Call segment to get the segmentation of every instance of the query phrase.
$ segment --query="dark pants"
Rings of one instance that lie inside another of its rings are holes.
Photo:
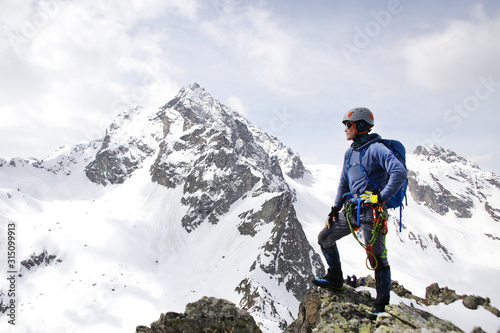
[[[339,253],[336,242],[345,236],[352,234],[344,213],[344,211],[339,213],[339,219],[328,228],[325,227],[318,235],[318,242],[321,247],[324,256],[330,269],[341,269],[341,263]],[[373,252],[377,261],[377,266],[375,273],[377,296],[375,305],[380,304],[385,305],[389,304],[389,296],[391,288],[391,280],[390,267],[387,258],[381,258],[385,251],[385,236],[381,232],[373,244]],[[362,220],[360,223],[360,228],[362,236],[362,242],[367,244],[372,237],[373,224]],[[371,261],[373,268],[373,261]],[[354,216],[352,219],[355,220]]]

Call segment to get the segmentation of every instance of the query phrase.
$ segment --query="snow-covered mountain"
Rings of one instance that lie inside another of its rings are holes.
[[[172,311],[183,312],[186,304],[207,296],[225,298],[250,311],[266,332],[280,332],[296,317],[299,304],[314,275],[323,273],[324,267],[316,239],[335,196],[341,167],[330,165],[316,165],[304,167],[298,155],[235,112],[220,103],[194,82],[180,91],[174,99],[158,109],[135,108],[117,116],[103,139],[71,147],[62,147],[43,160],[0,159],[0,242],[6,244],[9,229],[14,225],[17,264],[16,301],[17,327],[24,331],[133,331],[136,325],[149,323],[157,319],[160,312]],[[438,147],[420,147],[407,158],[410,177],[408,204],[403,213],[403,230],[399,233],[399,213],[393,213],[387,245],[394,279],[416,294],[425,294],[425,287],[435,282],[465,293],[490,297],[493,306],[500,307],[500,268],[496,254],[500,253],[500,179],[452,152]],[[364,250],[349,236],[339,242],[345,274],[367,275]],[[467,328],[487,322],[483,329],[499,329],[500,320],[481,308],[470,312],[467,320],[455,324]],[[457,310],[448,306],[429,309],[446,320]],[[10,301],[8,280],[0,279],[3,305]],[[9,329],[7,313],[0,314],[0,330]],[[1,245],[0,257],[8,258],[8,247]],[[6,276],[10,270],[2,265],[0,276]]]
[[[131,326],[149,320],[137,313],[137,306],[148,310],[149,318],[155,318],[160,308],[179,307],[204,295],[223,296],[277,326],[284,326],[293,319],[293,311],[309,286],[312,276],[324,272],[321,260],[306,238],[294,208],[295,196],[285,179],[302,177],[305,170],[298,155],[230,109],[220,103],[194,82],[180,91],[174,99],[159,109],[149,110],[139,107],[119,115],[109,127],[104,139],[69,149],[63,147],[42,161],[13,159],[0,161],[2,173],[2,225],[12,221],[18,230],[18,259],[23,260],[46,253],[59,259],[60,263],[34,273],[21,266],[19,311],[28,313],[31,306],[40,311],[46,301],[73,299],[80,293],[84,298],[95,293],[114,291],[133,301],[123,309],[121,304],[113,304]],[[55,296],[41,284],[30,290],[24,288],[38,280],[38,274],[48,274],[52,270],[54,284],[68,290]],[[64,306],[56,317],[63,318],[80,317]],[[52,323],[49,327],[55,330],[62,323]],[[61,270],[76,273],[58,275]],[[31,316],[20,312],[19,317]],[[43,290],[43,297],[35,296]],[[86,300],[75,301],[84,305]]]

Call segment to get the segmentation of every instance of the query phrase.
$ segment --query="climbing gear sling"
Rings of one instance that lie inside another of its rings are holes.
[[[366,265],[369,270],[376,270],[378,267],[378,261],[374,252],[373,246],[381,233],[384,237],[388,232],[387,223],[387,214],[382,205],[374,205],[368,204],[365,206],[371,206],[373,213],[373,220],[370,222],[374,225],[371,232],[372,236],[366,245],[360,241],[355,232],[360,229],[359,214],[359,210],[361,201],[358,201],[357,204],[347,201],[345,205],[346,219],[352,234],[358,243],[364,248],[367,253]],[[387,258],[387,248],[385,245],[385,238],[384,240],[384,251],[380,257],[381,258]],[[357,224],[351,223],[351,218],[354,213],[356,214]]]

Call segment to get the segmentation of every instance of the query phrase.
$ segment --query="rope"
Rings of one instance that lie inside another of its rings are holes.
[[[388,233],[387,222],[387,216],[382,206],[374,206],[366,204],[372,207],[373,213],[373,221],[372,236],[368,244],[364,244],[364,243],[360,241],[355,232],[360,229],[359,218],[359,201],[357,207],[357,227],[353,228],[352,224],[350,222],[350,217],[353,213],[353,209],[355,205],[350,202],[346,202],[346,219],[352,234],[358,243],[364,248],[367,253],[366,266],[369,270],[376,270],[378,266],[378,261],[374,253],[373,245],[381,232],[384,236]],[[380,258],[387,258],[387,253],[386,241],[384,238],[384,251]]]

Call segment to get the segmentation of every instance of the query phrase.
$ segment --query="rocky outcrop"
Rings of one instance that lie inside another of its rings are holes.
[[[134,171],[142,167],[142,162],[148,157],[154,155],[156,148],[155,139],[156,133],[147,133],[149,124],[157,119],[148,119],[143,108],[138,107],[119,115],[107,130],[101,146],[95,157],[85,168],[85,172],[88,179],[95,183],[100,184],[105,186],[109,184],[120,184],[130,177]],[[131,126],[129,125],[140,121],[144,122],[144,129]]]
[[[256,260],[252,266],[251,271],[257,265],[265,272],[276,277],[279,283],[284,283],[287,290],[291,291],[296,298],[300,300],[303,299],[305,292],[304,286],[309,286],[312,279],[312,274],[322,275],[324,271],[321,259],[308,242],[304,242],[303,236],[304,232],[302,226],[298,220],[292,204],[292,195],[287,192],[268,201],[262,206],[262,210],[252,215],[252,221],[256,220],[273,222],[274,226],[272,231],[272,235],[266,243],[262,246],[263,251]]]
[[[49,254],[47,250],[44,250],[38,254],[33,253],[29,258],[20,261],[20,266],[21,266],[17,272],[17,278],[23,278],[23,275],[29,271],[32,273],[40,268],[46,267],[50,265],[57,265],[63,261],[55,256],[57,255]],[[0,314],[5,313],[9,308],[9,300],[13,294],[11,293],[16,289],[11,290],[7,288],[6,290],[0,289]],[[12,275],[11,271],[8,276],[7,281]]]
[[[301,302],[297,319],[287,328],[286,333],[334,332],[335,328],[342,331],[359,332],[463,332],[452,323],[438,318],[427,312],[402,303],[397,305],[393,304],[386,307],[387,314],[380,315],[376,321],[369,320],[366,315],[373,305],[374,301],[369,291],[357,291],[352,287],[345,285],[342,292],[335,292],[324,289],[311,289],[307,291],[304,301]],[[392,281],[392,291],[401,297],[414,300],[419,304],[429,306],[441,303],[450,304],[458,300],[462,300],[464,306],[469,309],[474,310],[481,306],[496,316],[500,318],[500,310],[490,305],[490,299],[474,295],[457,295],[455,291],[446,287],[441,288],[437,283],[432,284],[426,288],[426,297],[422,298],[414,295],[396,281]],[[375,280],[370,276],[366,276],[363,285],[368,287],[375,288]],[[481,327],[476,327],[474,332],[482,332]]]
[[[196,302],[187,304],[186,309],[184,313],[179,313],[169,312],[165,314],[161,314],[159,320],[151,323],[150,327],[144,326],[137,326],[136,333],[177,333],[181,332],[186,333],[214,332],[249,333],[260,333],[261,331],[252,316],[247,312],[239,308],[234,304],[226,300],[210,297],[204,297]]]
[[[323,289],[312,289],[307,292],[305,300],[300,305],[297,320],[287,328],[286,333],[309,333],[313,332],[326,333],[341,331],[346,332],[458,332],[464,332],[452,323],[438,318],[429,313],[404,304],[386,306],[386,312],[375,320],[368,319],[367,314],[371,309],[373,301],[368,291],[357,292],[354,288],[344,285],[344,290],[340,292],[334,292]]]
[[[141,166],[140,164],[145,158],[153,153],[153,150],[149,148],[141,142],[131,140],[128,145],[122,145],[113,149],[108,149],[109,137],[107,136],[104,140],[103,145],[93,161],[86,167],[85,171],[87,176],[91,181],[102,185],[113,184],[121,184],[137,169]],[[129,146],[135,146],[142,154],[141,158],[137,158]]]
[[[494,307],[490,303],[490,299],[475,295],[458,295],[455,290],[450,289],[446,287],[441,288],[436,282],[426,288],[426,297],[423,303],[427,305],[435,305],[441,303],[450,304],[458,300],[462,300],[463,305],[467,308],[473,310],[477,310],[478,306],[482,306],[488,311],[495,315],[495,316],[500,317],[500,310]]]
[[[37,267],[50,265],[53,262],[59,263],[63,261],[55,256],[57,255],[49,254],[46,249],[39,254],[32,254],[29,259],[21,260],[20,265],[28,270],[30,270]]]
[[[473,310],[477,309],[479,305],[482,306],[487,310],[496,316],[500,318],[500,310],[492,306],[488,297],[485,298],[480,296],[472,295],[458,295],[456,291],[445,286],[441,288],[438,283],[433,283],[426,288],[425,298],[415,296],[408,290],[401,285],[396,281],[392,281],[392,292],[396,293],[398,296],[416,300],[419,304],[430,305],[436,305],[442,303],[447,305],[459,300],[462,300],[463,305],[467,308]],[[371,276],[367,276],[365,285],[369,287],[375,288],[375,281]]]

